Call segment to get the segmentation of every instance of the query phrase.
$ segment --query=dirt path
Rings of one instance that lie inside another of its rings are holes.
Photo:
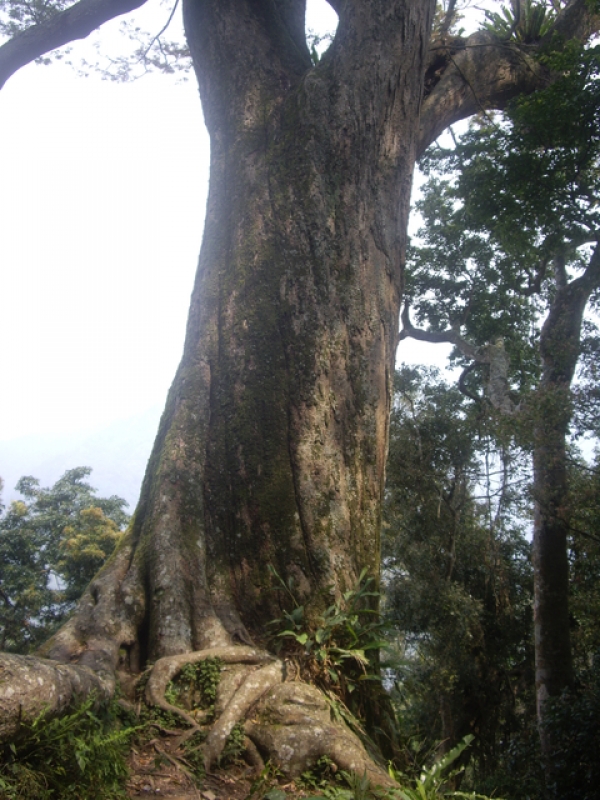
[[[281,783],[262,781],[254,768],[242,763],[237,763],[225,769],[219,769],[199,780],[194,780],[192,773],[171,754],[175,750],[168,737],[158,736],[132,747],[128,761],[130,775],[127,781],[127,796],[132,800],[140,798],[167,798],[171,800],[246,800],[250,797],[260,800],[270,788],[277,786],[286,793],[288,798],[301,798],[309,794],[315,795],[315,791],[305,792],[293,783]]]

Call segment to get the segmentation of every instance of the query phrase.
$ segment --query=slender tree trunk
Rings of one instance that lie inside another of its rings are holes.
[[[540,389],[542,417],[536,424],[533,460],[534,468],[534,495],[535,499],[533,553],[534,581],[534,624],[536,695],[538,727],[547,777],[553,780],[556,742],[548,720],[548,700],[557,696],[572,683],[573,675],[569,623],[569,571],[567,547],[568,525],[568,491],[566,469],[566,437],[568,420],[569,386],[553,386],[544,380]]]
[[[573,674],[569,613],[569,570],[568,557],[569,509],[566,442],[572,413],[570,389],[579,356],[581,329],[585,308],[591,292],[599,278],[598,255],[595,251],[585,275],[568,283],[562,258],[555,259],[556,294],[541,334],[542,376],[538,390],[533,454],[535,507],[533,550],[534,582],[534,621],[537,717],[548,788],[551,792],[559,776],[556,771],[556,754],[561,744],[548,719],[548,703],[573,683]]]

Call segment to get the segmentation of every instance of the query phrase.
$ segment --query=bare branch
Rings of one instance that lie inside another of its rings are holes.
[[[154,36],[150,42],[146,47],[140,57],[140,61],[141,60],[145,59],[151,49],[156,42],[160,42],[161,37],[166,31],[170,25],[173,19],[179,4],[179,0],[175,0],[172,9],[166,22],[159,32]]]
[[[398,343],[406,338],[411,338],[432,343],[450,343],[455,345],[465,357],[481,363],[488,363],[486,356],[481,351],[462,338],[458,332],[451,329],[441,332],[428,331],[416,328],[412,325],[409,314],[410,310],[410,306],[408,301],[406,301],[401,315],[402,329],[399,334],[398,339]]]
[[[455,19],[457,0],[449,0],[448,7],[440,28],[440,35],[445,36],[450,29]]]
[[[48,52],[63,46],[74,40],[86,38],[90,33],[106,22],[116,17],[132,11],[144,4],[147,0],[79,0],[81,1],[56,14],[46,21],[30,27],[14,36],[0,47],[0,89],[8,79],[22,67]]]
[[[466,376],[481,365],[477,362],[473,361],[462,371],[458,381],[458,387],[460,392],[476,403],[481,403],[482,398],[472,393],[466,386]]]
[[[489,373],[486,384],[486,395],[492,407],[506,415],[511,415],[519,411],[519,406],[516,406],[511,397],[508,376],[509,361],[504,348],[504,343],[502,339],[484,346],[476,347],[463,338],[457,331],[451,329],[441,332],[427,331],[415,328],[410,321],[409,312],[409,302],[406,301],[401,315],[402,327],[398,337],[398,343],[408,337],[423,341],[434,343],[450,343],[456,346],[465,357],[470,359],[475,363],[464,370],[459,381],[459,387],[463,393],[479,403],[480,399],[469,392],[466,387],[464,381],[468,373],[478,365],[489,365]]]

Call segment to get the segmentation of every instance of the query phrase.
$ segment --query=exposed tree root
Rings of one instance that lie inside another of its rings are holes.
[[[293,778],[312,767],[323,756],[327,755],[341,769],[361,775],[366,774],[373,786],[392,786],[396,785],[383,768],[375,763],[368,754],[359,738],[347,726],[331,721],[331,708],[326,698],[316,687],[300,682],[290,682],[273,687],[259,702],[245,726],[246,733],[256,744],[259,750],[268,754],[286,776]]]
[[[185,664],[194,664],[207,659],[218,659],[224,663],[246,664],[255,665],[273,661],[273,657],[264,651],[249,647],[232,647],[217,647],[191,653],[165,657],[158,660],[152,668],[145,690],[146,702],[174,715],[178,716],[188,724],[193,732],[200,729],[197,719],[183,709],[168,702],[165,697],[168,684],[181,670]],[[224,742],[233,727],[240,718],[238,715],[225,735]],[[220,754],[217,746],[213,745],[215,752],[215,760]]]
[[[394,784],[384,770],[373,761],[356,735],[343,725],[332,722],[330,705],[321,692],[314,687],[300,682],[285,682],[285,669],[283,663],[266,652],[249,647],[235,647],[215,648],[161,659],[154,665],[146,687],[146,701],[179,716],[194,729],[187,732],[186,738],[200,728],[195,719],[188,713],[166,701],[165,694],[168,684],[181,670],[185,664],[198,662],[208,658],[217,658],[229,665],[243,665],[245,669],[235,675],[236,679],[218,687],[217,718],[201,748],[204,755],[205,769],[209,771],[222,754],[228,737],[236,724],[242,720],[245,725],[247,754],[252,764],[260,768],[268,758],[274,760],[285,775],[292,778],[311,768],[322,756],[327,755],[343,770],[367,775],[373,785],[388,786]]]
[[[246,646],[224,646],[162,658],[152,667],[145,690],[147,702],[182,719],[189,728],[178,741],[179,746],[203,726],[187,711],[168,702],[165,697],[169,681],[173,680],[185,665],[209,659],[218,659],[227,665],[218,687],[215,708],[216,719],[201,747],[208,772],[222,755],[228,737],[237,723],[243,722],[246,738],[244,743],[248,761],[258,769],[271,759],[287,777],[293,778],[310,768],[325,754],[341,769],[367,775],[373,785],[388,785],[392,783],[383,768],[375,764],[356,735],[344,726],[332,721],[330,705],[322,693],[314,687],[298,681],[287,681],[283,662],[265,651]],[[32,722],[43,710],[52,717],[64,712],[69,706],[96,691],[100,700],[108,700],[114,693],[115,679],[104,672],[96,673],[86,666],[62,664],[35,657],[0,654],[0,741],[10,741],[17,736],[21,725]]]
[[[282,683],[285,676],[282,661],[276,661],[249,673],[241,686],[233,696],[222,714],[218,717],[207,738],[204,748],[205,767],[208,772],[222,753],[227,739],[236,723],[244,719],[250,708],[272,687]]]
[[[114,694],[115,682],[114,677],[98,674],[84,666],[67,665],[31,656],[19,656],[1,652],[0,657],[0,742],[9,741],[15,738],[21,726],[32,722],[43,712],[52,717],[61,714],[74,702],[78,702],[95,693],[100,701],[109,699]]]

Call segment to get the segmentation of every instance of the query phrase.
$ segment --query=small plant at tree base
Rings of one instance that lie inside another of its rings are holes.
[[[197,687],[201,693],[202,705],[203,708],[213,707],[215,703],[217,694],[217,688],[219,684],[223,662],[217,658],[208,658],[197,664],[186,664],[182,670],[182,677],[186,668],[194,668],[194,675]]]
[[[4,800],[107,800],[125,796],[123,787],[127,774],[125,758],[130,738],[140,728],[119,726],[117,704],[96,708],[93,695],[70,714],[50,720],[41,715],[28,725],[17,741],[3,746],[0,770],[0,796]]]
[[[205,770],[204,757],[201,747],[206,738],[206,731],[199,731],[184,743],[184,757],[181,759],[185,766],[188,767],[195,781],[197,786],[201,786],[205,778],[206,773]]]
[[[322,756],[317,762],[312,769],[305,771],[296,782],[299,787],[308,790],[312,790],[323,789],[329,786],[337,773],[337,767],[329,756]]]
[[[464,767],[451,768],[474,739],[473,735],[468,735],[457,745],[444,756],[430,767],[423,769],[419,777],[414,780],[414,787],[393,789],[386,796],[393,797],[399,800],[438,800],[438,798],[471,798],[471,800],[491,800],[488,797],[474,792],[463,792],[446,787],[450,782],[464,771]],[[390,767],[389,772],[391,776],[400,783],[407,781],[407,777]]]
[[[372,591],[373,578],[366,578],[366,569],[361,573],[356,588],[345,592],[342,598],[326,609],[316,627],[309,628],[305,619],[304,606],[300,605],[293,594],[293,586],[285,584],[274,568],[270,567],[270,572],[283,587],[294,608],[291,612],[284,611],[283,617],[271,622],[276,638],[285,640],[286,653],[296,658],[302,673],[311,681],[329,693],[333,692],[346,703],[359,686],[366,681],[380,681],[380,676],[372,667],[369,656],[387,645],[384,637],[384,625],[380,620],[378,611],[372,608],[374,598],[379,596],[378,592]]]
[[[169,682],[165,694],[165,698],[170,704],[183,707],[190,710],[197,709],[212,712],[215,702],[223,664],[219,658],[208,658],[196,663],[189,663],[184,665],[174,680]]]
[[[288,795],[274,784],[283,779],[284,775],[271,761],[267,763],[252,784],[250,789],[249,800],[262,800],[266,797],[266,800],[283,800]]]
[[[228,736],[222,753],[219,760],[219,766],[223,767],[236,761],[244,750],[246,749],[244,723],[239,721],[233,728]]]

